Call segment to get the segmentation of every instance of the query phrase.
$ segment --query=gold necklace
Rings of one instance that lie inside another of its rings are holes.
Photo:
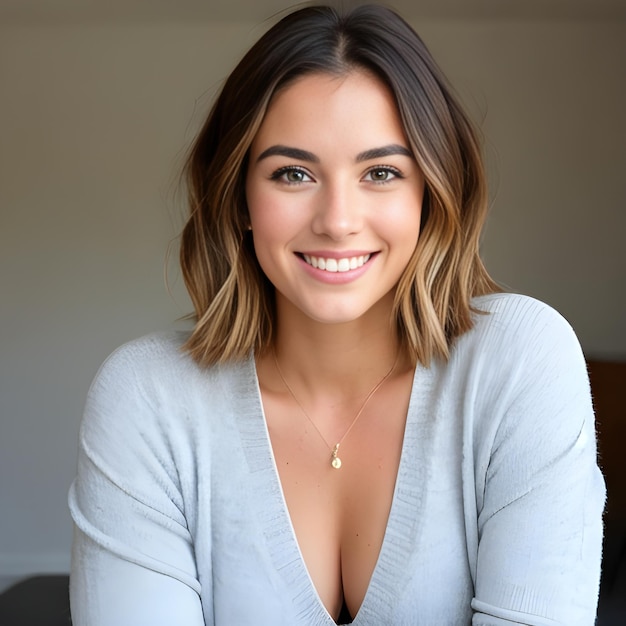
[[[282,381],[292,397],[308,420],[314,427],[323,441],[331,450],[331,466],[335,469],[341,469],[342,462],[338,455],[338,451],[341,444],[353,428],[371,398],[391,375],[397,364],[399,357],[399,351],[391,368],[384,376],[369,392],[345,433],[334,446],[330,446],[316,424],[308,414],[285,379],[278,363],[276,353],[274,348],[272,348],[274,362],[278,373]]]

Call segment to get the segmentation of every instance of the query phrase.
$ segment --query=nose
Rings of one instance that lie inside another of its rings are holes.
[[[341,240],[360,231],[363,226],[363,209],[360,202],[358,191],[346,183],[336,182],[325,185],[318,195],[312,227],[315,234],[324,235],[334,240]]]

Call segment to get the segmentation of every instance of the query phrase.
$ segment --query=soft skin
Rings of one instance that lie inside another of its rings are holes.
[[[361,70],[339,77],[323,74],[307,75],[277,94],[273,100],[251,147],[246,190],[256,254],[263,270],[276,288],[278,315],[290,315],[293,308],[318,322],[345,323],[366,315],[383,316],[387,324],[395,287],[417,244],[424,187],[423,177],[411,153],[392,95],[378,79]],[[325,270],[310,264],[310,256],[332,260]],[[339,270],[345,269],[346,261],[355,268],[333,273],[335,260]]]

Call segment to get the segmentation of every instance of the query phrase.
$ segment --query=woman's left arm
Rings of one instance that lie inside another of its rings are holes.
[[[507,365],[495,364],[502,382],[484,394],[499,399],[494,405],[499,421],[489,442],[488,462],[479,494],[478,535],[479,542],[475,588],[473,626],[501,626],[515,624],[535,626],[592,626],[595,620],[599,581],[602,537],[602,514],[605,498],[604,482],[597,465],[595,423],[585,359],[570,325],[552,310],[542,304],[528,323],[515,328],[514,336],[504,359]]]

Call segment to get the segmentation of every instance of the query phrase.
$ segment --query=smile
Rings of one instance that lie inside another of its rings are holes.
[[[334,273],[339,272],[347,272],[361,267],[370,259],[371,255],[369,254],[358,256],[342,258],[331,258],[317,257],[305,254],[301,255],[306,262],[314,268]]]

